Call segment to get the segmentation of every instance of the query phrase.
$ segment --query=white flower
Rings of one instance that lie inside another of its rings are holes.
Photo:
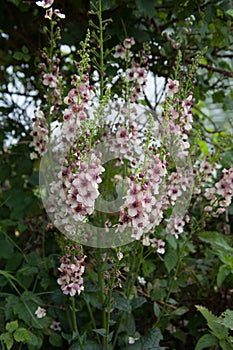
[[[144,277],[142,277],[138,276],[138,280],[141,285],[145,285],[146,283],[146,279],[145,281]]]
[[[42,7],[46,9],[53,5],[54,0],[43,0],[41,1],[36,1],[36,5]]]
[[[140,338],[129,337],[128,343],[130,344],[134,344],[135,342],[136,341]]]
[[[117,257],[119,261],[122,260],[123,256],[123,253],[121,252],[117,252]]]
[[[35,312],[36,317],[38,318],[42,318],[46,316],[46,310],[44,308],[38,307],[36,311]]]
[[[54,12],[57,16],[58,17],[61,19],[64,19],[66,17],[65,14],[62,14],[59,9],[55,9]]]

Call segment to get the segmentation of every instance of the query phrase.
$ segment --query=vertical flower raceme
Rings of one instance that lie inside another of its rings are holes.
[[[84,289],[83,280],[83,276],[85,269],[85,260],[86,256],[82,255],[81,253],[79,257],[74,256],[72,259],[71,255],[67,254],[67,255],[61,258],[60,260],[61,264],[58,270],[60,271],[60,276],[57,281],[57,283],[61,286],[62,292],[66,295],[74,296],[77,292],[78,296]]]
[[[48,124],[44,115],[43,111],[39,110],[36,110],[35,113],[33,129],[31,133],[31,134],[33,138],[32,144],[31,144],[37,152],[41,157],[45,154],[47,150],[48,140]],[[30,153],[32,158],[36,158],[38,156],[34,153]]]

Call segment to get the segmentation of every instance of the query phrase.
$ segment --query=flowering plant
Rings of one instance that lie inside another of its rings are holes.
[[[77,53],[77,61],[72,62],[75,73],[67,77],[62,68],[63,61],[58,44],[60,37],[59,22],[66,17],[57,9],[53,9],[54,0],[36,1],[38,6],[45,9],[45,17],[49,24],[49,47],[45,48],[41,56],[41,78],[44,100],[35,112],[31,148],[31,160],[40,157],[40,193],[44,207],[51,221],[47,227],[48,231],[56,232],[57,241],[62,252],[55,275],[58,287],[58,303],[44,305],[39,298],[34,301],[33,327],[44,328],[49,336],[61,333],[59,340],[50,339],[51,344],[68,344],[70,349],[142,349],[151,348],[162,349],[162,330],[172,333],[172,324],[170,320],[186,313],[189,309],[178,304],[173,297],[183,286],[180,277],[182,262],[188,254],[195,252],[192,242],[193,237],[203,228],[207,220],[225,212],[233,197],[233,168],[222,169],[214,161],[214,155],[208,159],[201,153],[197,161],[198,148],[195,143],[198,134],[193,126],[194,122],[193,108],[194,104],[195,75],[201,55],[197,55],[190,66],[182,67],[182,53],[178,51],[174,69],[165,86],[165,94],[159,110],[155,111],[145,106],[145,91],[150,69],[150,51],[153,43],[146,43],[141,51],[131,50],[137,43],[133,37],[127,37],[110,52],[104,50],[104,30],[108,22],[102,20],[102,2],[91,14],[98,20],[98,24],[91,23],[85,39]],[[149,320],[146,335],[141,330],[140,312],[143,305],[148,308]],[[117,76],[111,77],[106,74],[108,66],[118,66]],[[113,82],[117,79],[121,89],[115,91]],[[51,316],[46,310],[55,307]],[[200,215],[195,212],[198,207],[203,211]],[[25,290],[24,299],[28,296]]]

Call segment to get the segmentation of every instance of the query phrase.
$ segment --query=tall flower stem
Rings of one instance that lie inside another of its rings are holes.
[[[139,240],[137,243],[137,251],[139,251],[139,256],[137,256],[137,261],[135,261],[135,254],[133,254],[133,256],[132,263],[127,276],[126,283],[126,296],[128,300],[132,292],[132,290],[135,284],[135,282],[138,276],[141,264],[143,260],[143,251],[144,247]],[[124,319],[124,311],[123,311],[120,316],[120,318],[118,324],[113,341],[113,349],[115,349],[119,332],[120,330],[121,325]],[[135,271],[133,275],[133,277],[131,277],[131,271],[132,271],[135,266]]]
[[[73,327],[75,335],[75,338],[76,336],[81,350],[84,350],[81,339],[77,324],[76,313],[75,301],[75,297],[73,296],[71,296],[72,306],[73,323]]]
[[[98,5],[98,10],[99,28],[99,36],[100,54],[100,103],[103,99],[104,93],[104,56],[103,37],[103,30],[102,11],[102,0],[99,0]]]

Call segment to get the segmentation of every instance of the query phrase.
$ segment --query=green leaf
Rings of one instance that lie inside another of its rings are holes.
[[[117,310],[124,311],[129,313],[131,312],[131,308],[130,301],[124,296],[118,293],[115,293],[114,298],[114,305]]]
[[[6,330],[11,333],[15,331],[18,327],[18,321],[16,320],[17,321],[13,321],[11,322],[6,324]]]
[[[21,61],[23,57],[23,53],[18,51],[13,54],[13,58],[20,61],[20,59]]]
[[[230,9],[226,11],[227,14],[233,17],[233,9]]]
[[[7,350],[10,350],[12,347],[14,343],[13,337],[11,333],[4,333],[0,335],[0,340],[4,341],[5,345],[6,343]]]
[[[154,302],[153,304],[153,308],[155,316],[158,318],[160,314],[160,308],[157,302]]]
[[[180,307],[175,310],[171,313],[171,315],[176,316],[180,316],[188,312],[189,310],[189,308],[185,306],[181,306],[183,307]]]
[[[131,302],[132,308],[132,310],[134,310],[141,307],[143,304],[147,302],[147,299],[144,297],[136,297],[138,298],[133,298]]]
[[[221,265],[218,272],[217,279],[217,286],[220,287],[221,287],[222,284],[226,278],[231,272],[229,269],[229,267],[225,265]]]
[[[221,340],[219,342],[220,347],[221,345],[222,350],[233,350],[233,346],[232,342],[228,339],[224,340],[226,339]]]
[[[100,329],[93,329],[92,331],[102,336],[103,337],[107,336],[106,335],[106,329],[102,328]]]
[[[12,257],[14,250],[14,248],[11,242],[10,243],[2,233],[0,236],[0,258],[3,259],[10,259]]]
[[[178,260],[178,258],[176,250],[169,249],[165,255],[164,262],[167,270],[170,274],[170,272],[176,265]]]
[[[207,144],[204,140],[199,140],[198,143],[203,154],[206,156],[209,154],[209,150]]]
[[[219,323],[219,319],[218,317],[214,315],[205,307],[196,305],[196,307],[201,313],[205,318],[209,327],[215,336],[219,339],[224,339],[228,337],[228,331],[226,327],[220,324]]]
[[[210,334],[205,334],[199,339],[197,344],[194,350],[201,350],[205,348],[208,348],[213,347],[218,345],[218,341],[216,337],[214,335]]]
[[[23,328],[19,328],[15,331],[14,335],[13,335],[16,342],[27,342],[31,340],[31,338],[30,334],[27,329]]]
[[[53,333],[49,336],[49,340],[50,344],[56,347],[61,347],[62,345],[62,337],[58,334],[54,332],[55,333]]]
[[[155,5],[153,1],[149,0],[136,0],[136,4],[137,8],[141,15],[147,17],[152,18],[154,16],[155,10]]]
[[[221,314],[221,318],[219,318],[219,322],[231,330],[233,330],[233,311],[228,309],[226,311]]]
[[[43,334],[40,334],[37,330],[36,334],[35,334],[30,331],[28,331],[29,337],[30,335],[30,340],[29,340],[27,345],[29,349],[36,350],[41,348],[43,343]]]

